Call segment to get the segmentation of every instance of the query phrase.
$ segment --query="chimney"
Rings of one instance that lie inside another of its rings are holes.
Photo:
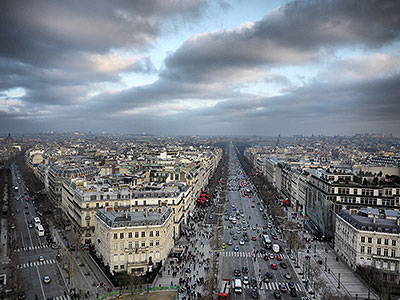
[[[397,218],[397,225],[400,226],[400,215],[398,215]]]
[[[376,215],[373,215],[373,222],[375,225],[376,221]]]
[[[126,209],[125,218],[128,219],[128,211]]]
[[[144,217],[147,218],[148,214],[146,207],[144,210]]]

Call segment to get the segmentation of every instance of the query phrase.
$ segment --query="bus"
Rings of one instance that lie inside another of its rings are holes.
[[[264,246],[266,249],[270,249],[272,245],[272,243],[268,235],[263,235],[263,242]]]
[[[229,300],[229,296],[231,287],[230,280],[224,280],[222,284],[222,286],[220,292],[218,296],[218,300]]]
[[[36,226],[36,229],[39,237],[44,236],[45,233],[44,230],[43,226],[39,224],[39,225]]]
[[[41,222],[39,217],[35,217],[34,220],[35,226],[41,225]]]

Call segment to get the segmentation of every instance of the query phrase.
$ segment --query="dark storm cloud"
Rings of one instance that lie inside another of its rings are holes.
[[[284,64],[297,64],[315,62],[320,59],[322,50],[329,51],[334,47],[351,45],[366,47],[378,47],[397,40],[400,36],[400,1],[380,0],[367,1],[351,0],[323,1],[294,1],[274,11],[258,22],[245,24],[233,30],[212,32],[196,36],[187,41],[174,53],[166,61],[166,69],[162,76],[176,80],[187,81],[204,81],[217,80],[236,71],[239,77],[243,70],[258,68],[263,65],[272,66]]]
[[[172,18],[194,17],[202,10],[205,4],[202,0],[179,1],[175,0],[99,1],[76,0],[68,1],[51,1],[47,0],[29,1],[0,1],[0,90],[6,90],[18,87],[26,89],[26,95],[22,100],[27,103],[42,104],[75,104],[88,94],[91,85],[104,82],[119,82],[121,72],[143,72],[147,73],[156,71],[149,58],[142,53],[159,37],[161,25]],[[114,52],[121,49],[136,54],[138,58],[129,63],[129,59],[112,57]],[[109,66],[120,64],[120,68],[109,68]]]

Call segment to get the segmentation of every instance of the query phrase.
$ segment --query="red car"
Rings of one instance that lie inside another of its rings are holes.
[[[252,240],[255,241],[256,241],[256,237],[254,236],[252,236]]]
[[[271,264],[271,268],[274,270],[277,270],[278,268],[276,264]]]
[[[276,258],[278,261],[282,261],[282,256],[281,255],[277,255]]]

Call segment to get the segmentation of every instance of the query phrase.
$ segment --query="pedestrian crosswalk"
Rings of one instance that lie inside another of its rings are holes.
[[[243,252],[237,251],[239,252],[231,251],[221,251],[220,254],[221,256],[230,257],[254,257],[253,252]],[[256,256],[258,258],[263,258],[264,256],[265,255],[261,253],[257,253]],[[283,259],[287,258],[285,254],[279,254],[282,258]]]
[[[56,260],[54,259],[51,260],[39,261],[30,262],[22,264],[17,265],[16,268],[19,269],[27,268],[32,267],[44,265],[51,264],[55,264],[56,262]]]
[[[280,290],[280,286],[283,285],[285,285],[287,290],[291,290],[290,289],[289,283],[285,282],[269,282],[267,283],[263,282],[261,286],[260,290],[272,290],[270,291],[276,290]],[[295,285],[294,283],[294,288],[297,292],[301,292],[302,291],[301,287],[297,282]],[[247,289],[251,289],[253,288],[249,285],[244,285],[244,288]]]
[[[63,296],[52,297],[52,300],[69,300],[72,299],[68,296],[61,295]]]
[[[35,250],[47,248],[50,246],[43,244],[42,245],[34,246],[27,247],[17,248],[13,251],[18,252],[19,252]]]

